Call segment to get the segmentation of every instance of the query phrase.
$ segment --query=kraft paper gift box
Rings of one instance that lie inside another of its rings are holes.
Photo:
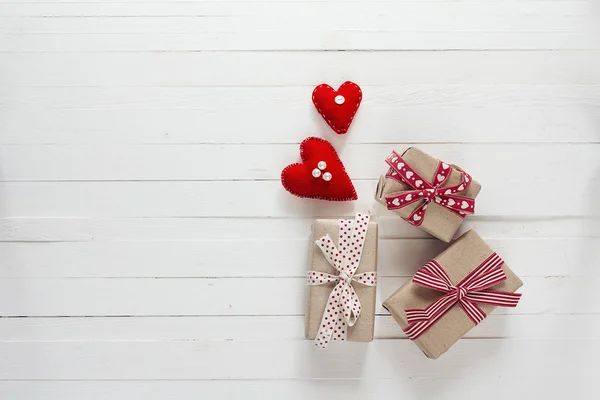
[[[333,245],[350,256],[360,253],[360,260],[352,278],[352,286],[358,298],[360,306],[360,314],[352,326],[346,327],[346,321],[341,319],[336,320],[339,324],[343,324],[341,332],[336,331],[332,336],[332,340],[346,340],[360,342],[368,342],[373,340],[376,294],[377,251],[378,241],[378,225],[370,220],[368,215],[358,214],[355,220],[323,219],[314,220],[310,244],[307,304],[305,326],[305,338],[313,340],[317,337],[316,344],[320,347],[326,347],[328,341],[319,345],[320,328],[330,328],[326,325],[333,322],[331,316],[326,321],[328,309],[331,315],[337,310],[335,301],[330,298],[334,290],[338,287],[340,274],[328,260],[325,254],[316,242],[323,239],[328,234]],[[358,240],[362,237],[365,242],[360,246],[352,241],[355,234]],[[331,277],[320,285],[319,278],[324,279],[322,275]],[[340,238],[340,228],[346,230]],[[351,241],[351,246],[345,247]],[[347,230],[353,227],[358,229]],[[340,315],[344,312],[339,309]],[[349,221],[354,221],[352,226]],[[333,255],[332,260],[337,257]]]
[[[493,254],[495,253],[480,237],[475,231],[471,230],[462,235],[446,250],[434,258],[447,274],[451,282],[456,285]],[[461,305],[455,303],[445,314],[419,336],[414,341],[427,357],[435,359],[439,357],[477,324],[469,317]],[[411,337],[411,332],[406,310],[423,310],[444,296],[443,292],[422,286],[414,283],[413,278],[401,287],[382,304],[390,312],[395,320],[406,333]],[[522,286],[522,282],[506,264],[500,258],[498,263],[507,278],[489,288],[488,291],[505,292],[516,297],[511,300],[515,303],[503,306],[514,307],[520,295],[513,293]],[[484,313],[483,318],[495,309],[491,304],[476,303]],[[413,325],[412,333],[418,332]],[[501,299],[507,296],[501,294]]]
[[[462,198],[475,199],[481,188],[480,184],[468,176],[465,190],[452,193],[453,199],[443,198],[447,188],[460,186],[463,179],[462,170],[456,166],[444,163],[416,148],[410,147],[401,156],[394,152],[386,160],[390,166],[387,174],[380,177],[375,194],[375,200],[390,209],[408,222],[419,227],[444,242],[450,242],[466,215],[461,215],[462,210],[457,206],[461,204]],[[414,217],[421,219],[418,224],[410,219],[412,215],[425,201],[421,199],[417,201],[413,198],[413,203],[406,202],[407,205],[395,204],[401,208],[394,207],[390,202],[398,200],[391,200],[388,196],[401,192],[423,193],[418,189],[425,188],[425,184],[438,183],[436,180],[438,169],[443,173],[442,165],[450,168],[446,171],[451,171],[447,180],[440,185],[442,198],[441,203],[446,204],[451,203],[457,209],[453,211],[443,205],[436,203],[435,198],[439,198],[436,194],[423,213]],[[395,177],[403,180],[393,168],[402,165],[404,170],[408,165],[412,169],[408,177],[419,184],[417,176],[426,182],[418,187],[411,187],[398,181]],[[412,170],[417,175],[412,176]]]

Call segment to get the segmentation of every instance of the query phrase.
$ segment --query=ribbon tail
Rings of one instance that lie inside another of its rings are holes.
[[[407,335],[410,340],[416,340],[445,315],[453,306],[456,302],[454,300],[444,309],[442,309],[430,319],[422,320],[416,322],[409,325],[404,331]]]
[[[361,310],[361,306],[360,301],[353,287],[350,285],[345,289],[345,293],[342,297],[342,302],[341,307],[344,313],[343,316],[344,319],[349,326],[354,326],[360,316]]]
[[[427,203],[424,203],[413,211],[406,220],[409,223],[415,226],[420,226],[423,222],[425,212],[427,208]]]
[[[409,309],[405,311],[407,317],[407,321],[409,324],[421,321],[431,320],[441,313],[445,313],[447,309],[451,308],[456,302],[456,298],[453,293],[449,293],[442,297],[437,300],[426,308],[424,309]]]
[[[329,344],[331,340],[345,340],[346,336],[347,327],[340,314],[343,311],[340,302],[340,298],[343,288],[343,282],[340,281],[332,291],[327,301],[327,305],[322,317],[314,342],[315,346],[321,348],[326,348]]]
[[[468,298],[464,298],[459,301],[459,303],[465,312],[474,323],[476,325],[485,319],[487,315],[482,309]]]

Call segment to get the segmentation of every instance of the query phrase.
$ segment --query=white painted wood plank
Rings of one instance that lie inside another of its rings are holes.
[[[237,3],[221,2],[199,3],[182,2],[132,3],[110,3],[0,4],[0,16],[8,17],[8,33],[0,36],[0,46],[6,51],[71,51],[75,52],[122,51],[280,50],[321,50],[344,49],[348,50],[451,49],[569,49],[598,48],[591,28],[596,10],[591,1],[554,1],[526,2],[517,7],[505,2],[466,2],[348,2],[343,7],[331,2],[281,2]],[[39,17],[40,31],[48,33],[27,33],[37,28],[27,26],[27,18]]]
[[[74,242],[107,241],[111,242],[126,241],[134,242],[147,241],[201,241],[209,239],[214,240],[245,240],[260,238],[260,240],[307,240],[314,219],[310,217],[285,219],[220,218],[90,218],[0,218],[0,242]],[[484,217],[476,215],[466,219],[459,230],[460,233],[472,228],[488,240],[506,238],[600,238],[600,219],[596,217],[550,217],[546,218],[524,217]],[[393,238],[432,238],[428,234],[387,213],[377,217],[380,239]],[[325,217],[337,218],[340,214],[331,213]]]
[[[0,381],[0,392],[4,393],[12,400],[30,400],[34,399],[57,400],[81,400],[130,399],[161,400],[167,398],[175,398],[179,400],[197,399],[200,393],[208,398],[220,399],[267,400],[285,398],[291,400],[297,400],[329,398],[342,398],[350,400],[361,400],[367,398],[386,398],[391,396],[401,398],[417,398],[443,400],[454,400],[458,395],[462,399],[480,399],[484,392],[487,399],[503,399],[514,396],[516,392],[522,398],[544,398],[548,399],[571,398],[584,398],[596,390],[595,382],[591,379],[574,377],[566,378],[549,377],[543,378],[507,378],[501,374],[497,377],[475,381],[469,377],[448,379],[425,378],[413,379],[399,375],[391,379],[289,380],[233,380],[171,381]]]
[[[23,88],[7,88],[0,92],[0,110],[4,122],[0,128],[0,142],[5,143],[108,143],[296,143],[312,133],[332,137],[331,130],[316,112],[310,100],[313,85],[298,87],[179,87],[173,88],[157,87],[115,88],[101,87],[73,88],[63,87]],[[413,85],[409,86],[364,86],[365,98],[348,135],[348,141],[356,143],[386,143],[402,141],[425,142],[598,142],[600,97],[597,85]],[[245,133],[251,128],[254,134]],[[33,112],[38,118],[30,118]]]
[[[52,1],[50,5],[45,1],[37,1],[32,3],[25,1],[11,2],[3,7],[5,17],[98,16],[187,16],[264,16],[269,10],[283,16],[312,16],[311,11],[339,15],[349,15],[356,18],[364,12],[365,16],[378,16],[382,10],[399,12],[409,8],[417,12],[429,12],[433,17],[444,16],[448,10],[462,9],[472,6],[472,12],[480,12],[486,15],[507,15],[500,12],[511,11],[507,16],[531,16],[524,11],[537,12],[543,16],[543,12],[568,12],[567,16],[581,15],[593,5],[591,1],[537,1],[532,4],[525,1],[522,9],[511,7],[514,2],[480,3],[472,0],[462,1],[458,5],[451,1],[428,1],[413,4],[409,1],[401,1],[395,2],[366,0],[368,1],[284,1],[278,2],[254,0],[232,1],[178,1],[174,2],[166,0],[158,1],[85,1]],[[550,10],[543,10],[546,5]],[[339,7],[343,3],[346,7]]]
[[[272,217],[307,217],[337,215],[353,215],[357,212],[371,211],[375,216],[389,212],[373,201],[377,180],[354,181],[359,198],[356,202],[330,202],[297,198],[286,192],[278,181],[124,182],[3,182],[0,187],[4,194],[1,209],[4,217],[233,217],[251,217],[255,218]],[[584,179],[591,170],[586,170],[577,175],[573,175],[575,184],[570,191],[569,201],[565,201],[559,196],[548,196],[542,201],[536,201],[539,193],[544,193],[552,186],[552,176],[532,175],[536,180],[523,179],[514,183],[506,180],[489,181],[478,198],[477,213],[482,216],[500,216],[557,217],[598,215],[597,203],[593,201],[595,178]]]
[[[234,111],[227,109],[227,103],[218,109],[202,110],[168,109],[48,109],[36,108],[36,118],[31,118],[32,109],[15,107],[1,113],[3,122],[0,126],[0,144],[144,144],[249,143],[300,143],[307,135],[333,136],[331,129],[324,123],[309,100],[310,91],[307,87],[303,103],[292,109],[284,102],[249,111],[242,108]],[[421,143],[433,142],[484,143],[559,142],[576,143],[599,142],[600,106],[579,104],[491,105],[482,104],[466,106],[440,104],[412,106],[397,104],[380,107],[361,106],[345,140],[348,143],[391,143],[401,141]],[[252,134],[245,133],[252,128]],[[118,101],[116,96],[111,100]]]
[[[197,315],[303,315],[305,308],[306,278],[147,278],[118,279],[102,278],[94,279],[74,278],[59,279],[0,279],[0,316],[121,316],[136,315],[140,316]],[[599,277],[566,276],[549,277],[524,277],[523,297],[516,309],[497,308],[496,314],[579,314],[600,313],[600,305],[593,300],[600,282]],[[389,296],[409,278],[383,278],[378,283],[378,304]],[[586,270],[586,266],[577,265],[572,268],[576,271]],[[380,305],[377,313],[387,313]],[[517,266],[512,265],[516,273],[520,272]]]
[[[242,240],[163,241],[137,242],[0,242],[0,278],[55,278],[78,277],[82,278],[121,277],[301,277],[305,275],[308,263],[309,239],[281,240],[251,238]],[[520,276],[570,276],[581,274],[588,276],[599,276],[600,272],[597,268],[575,269],[576,265],[600,258],[600,239],[488,239],[484,237],[488,244],[503,257],[508,264],[518,270]],[[412,276],[417,269],[445,249],[448,245],[434,239],[379,239],[378,276]]]
[[[298,86],[328,82],[333,85],[341,83],[346,78],[365,86],[430,85],[577,85],[600,84],[600,51],[547,51],[525,52],[521,51],[483,52],[462,51],[452,52],[372,52],[199,52],[185,53],[87,53],[75,54],[53,53],[0,53],[0,80],[4,87],[56,86],[163,87],[231,87]]]
[[[6,3],[10,4],[17,3],[51,3],[49,4],[58,3],[134,3],[139,2],[143,3],[154,2],[158,1],[140,0],[0,0],[0,3]],[[315,2],[343,3],[353,1],[376,1],[383,2],[391,0],[301,0],[301,1],[310,3]],[[215,2],[215,0],[179,0],[178,3],[210,3]],[[266,0],[218,0],[221,2],[230,2],[241,3],[246,2],[255,3]],[[452,2],[457,0],[422,0],[422,2]],[[514,2],[541,1],[539,0],[500,0],[503,1],[510,1]],[[582,1],[580,0],[542,0],[545,1],[558,1],[562,2],[569,1]],[[279,0],[282,2],[293,2],[299,0]],[[162,0],[163,4],[166,0]]]
[[[60,146],[49,145],[25,146],[0,146],[1,167],[0,180],[17,182],[52,181],[201,181],[280,180],[281,171],[286,165],[299,161],[299,144],[283,145],[198,145],[192,146],[172,145],[82,146],[78,145]],[[515,192],[527,185],[530,189],[521,193],[534,193],[537,189],[535,181],[546,185],[551,180],[562,182],[569,181],[571,186],[587,186],[596,179],[595,172],[600,166],[600,161],[597,156],[600,151],[600,144],[553,144],[532,146],[525,144],[418,144],[420,149],[447,162],[459,165],[485,186],[486,192],[490,186],[506,187],[508,181]],[[412,144],[400,143],[372,145],[368,144],[344,144],[344,138],[334,138],[335,144],[352,180],[374,180],[387,171],[387,165],[383,159],[394,149],[401,153]],[[496,154],[505,154],[512,159],[500,166],[494,160]],[[578,175],[573,176],[572,170],[578,171]]]
[[[265,2],[228,4],[223,2],[199,4],[163,1],[139,5],[93,3],[89,4],[20,5],[0,6],[0,16],[8,17],[2,32],[6,34],[140,34],[195,34],[241,32],[296,32],[299,37],[308,32],[371,31],[409,34],[413,32],[443,32],[447,33],[506,32],[582,32],[592,21],[588,13],[593,11],[592,1],[547,2],[525,3],[516,8],[510,4],[486,3],[472,1],[427,3],[423,2],[347,2],[343,3]],[[459,12],[468,13],[472,18],[450,18],[452,14]]]
[[[483,3],[474,1],[448,2],[422,2],[416,3],[408,1],[388,2],[375,1],[345,2],[343,8],[337,1],[319,2],[306,1],[282,2],[246,1],[230,2],[226,1],[182,2],[157,1],[140,3],[124,2],[111,2],[75,3],[63,2],[51,4],[21,2],[10,4],[1,4],[0,15],[4,17],[125,17],[129,16],[138,17],[244,17],[280,19],[311,17],[314,22],[324,17],[348,17],[358,20],[370,21],[374,17],[379,17],[384,21],[387,17],[396,15],[409,24],[415,22],[406,16],[406,12],[412,12],[416,19],[426,18],[430,20],[449,20],[445,23],[457,23],[455,18],[447,18],[456,12],[468,10],[468,15],[479,16],[478,20],[460,19],[463,23],[479,24],[481,29],[487,26],[482,22],[496,21],[517,29],[520,20],[535,22],[535,17],[541,18],[542,28],[549,29],[554,26],[548,22],[557,21],[567,24],[593,10],[593,1],[547,1],[523,2],[522,7],[516,7],[510,2]],[[329,22],[333,27],[337,23],[344,23],[333,19]],[[222,25],[220,29],[226,29],[228,25]],[[507,23],[513,19],[513,26]]]
[[[375,31],[305,32],[300,29],[292,32],[279,31],[267,32],[261,31],[232,33],[226,32],[216,35],[210,32],[199,34],[126,34],[119,35],[101,34],[70,35],[64,34],[51,35],[43,34],[8,34],[0,36],[0,46],[7,52],[163,52],[234,51],[362,51],[378,50],[382,51],[469,50],[570,50],[598,49],[598,45],[592,34],[576,32],[467,32],[414,32]]]
[[[187,341],[203,342],[208,341],[287,341],[304,339],[304,316],[204,316],[200,317],[82,317],[52,318],[0,318],[0,342],[112,342],[119,341],[142,342]],[[465,339],[482,338],[509,338],[552,339],[569,338],[573,340],[598,338],[600,334],[600,314],[564,315],[548,315],[542,314],[512,315],[490,314],[485,321],[474,328],[465,335]],[[377,315],[375,319],[375,339],[406,339],[406,336],[390,315]]]
[[[163,109],[212,111],[224,109],[230,112],[244,111],[248,112],[268,108],[272,113],[281,110],[312,110],[311,96],[314,86],[309,84],[304,86],[280,87],[23,87],[16,89],[7,88],[0,92],[0,100],[6,110],[27,109],[33,111],[40,109],[51,110],[87,109],[102,110],[159,110]],[[360,110],[372,108],[392,109],[399,107],[441,106],[446,107],[500,106],[504,107],[557,106],[577,105],[581,107],[600,107],[599,85],[428,85],[362,86],[364,96]]]
[[[0,364],[0,380],[28,379],[142,380],[155,379],[302,379],[321,378],[325,379],[388,378],[468,378],[475,381],[498,375],[508,378],[598,378],[600,372],[596,366],[583,364],[579,361],[600,350],[598,340],[532,339],[499,340],[495,339],[473,339],[461,341],[442,357],[434,362],[428,360],[414,344],[407,340],[379,340],[369,344],[348,342],[323,351],[315,348],[309,341],[219,342],[163,342],[159,343],[125,342],[84,344],[75,343],[0,343],[0,355],[11,362]],[[533,369],[531,360],[545,360]]]

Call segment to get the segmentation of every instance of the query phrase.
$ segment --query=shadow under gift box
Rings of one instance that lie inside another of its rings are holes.
[[[463,221],[463,218],[441,205],[431,201],[423,217],[423,221],[419,227],[435,237],[445,242],[450,242]],[[423,179],[433,182],[440,160],[433,157],[416,148],[410,147],[401,156],[406,163]],[[393,179],[385,176],[380,176],[375,195],[375,200],[386,207],[386,196],[394,193],[413,189]],[[404,219],[408,218],[424,201],[418,201],[403,207],[392,211]],[[465,197],[476,198],[481,189],[481,185],[474,179],[466,190],[456,194]],[[452,164],[452,173],[442,187],[448,187],[460,184],[462,179],[461,172]]]
[[[361,304],[361,315],[352,327],[348,327],[347,340],[358,342],[369,342],[373,340],[376,296],[377,286],[366,286],[354,281],[353,286]],[[337,248],[339,239],[339,219],[318,219],[313,222],[310,244],[309,263],[309,270],[331,274],[338,275],[338,271],[330,264],[314,242],[329,233]],[[318,332],[320,324],[324,314],[330,294],[335,286],[334,282],[325,284],[308,287],[305,327],[305,338],[314,340]],[[355,273],[377,272],[378,224],[370,221],[367,230],[359,265]]]
[[[484,261],[494,252],[475,231],[471,230],[461,236],[446,250],[433,259],[439,263],[450,278],[453,284],[457,284]],[[455,304],[444,316],[414,341],[427,357],[435,359],[443,354],[475,325],[459,304]],[[424,309],[441,297],[444,293],[412,283],[411,279],[390,296],[383,304],[403,330],[409,326],[406,315],[405,310],[410,309]],[[524,284],[504,262],[502,267],[507,279],[496,285],[491,287],[490,290],[513,293]],[[497,307],[488,305],[478,304],[487,315]],[[486,323],[484,319],[481,323]]]

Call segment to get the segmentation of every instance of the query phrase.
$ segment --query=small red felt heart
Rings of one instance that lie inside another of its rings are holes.
[[[303,162],[289,165],[282,170],[281,181],[285,189],[292,194],[299,197],[336,201],[349,201],[358,199],[355,189],[341,161],[332,145],[326,140],[315,137],[309,137],[300,144],[300,155]],[[330,177],[330,180],[323,179]]]
[[[326,84],[319,85],[314,89],[312,97],[313,103],[320,114],[331,128],[338,134],[345,134],[347,131],[358,109],[362,99],[362,91],[358,85],[350,81],[346,81],[336,90]]]

